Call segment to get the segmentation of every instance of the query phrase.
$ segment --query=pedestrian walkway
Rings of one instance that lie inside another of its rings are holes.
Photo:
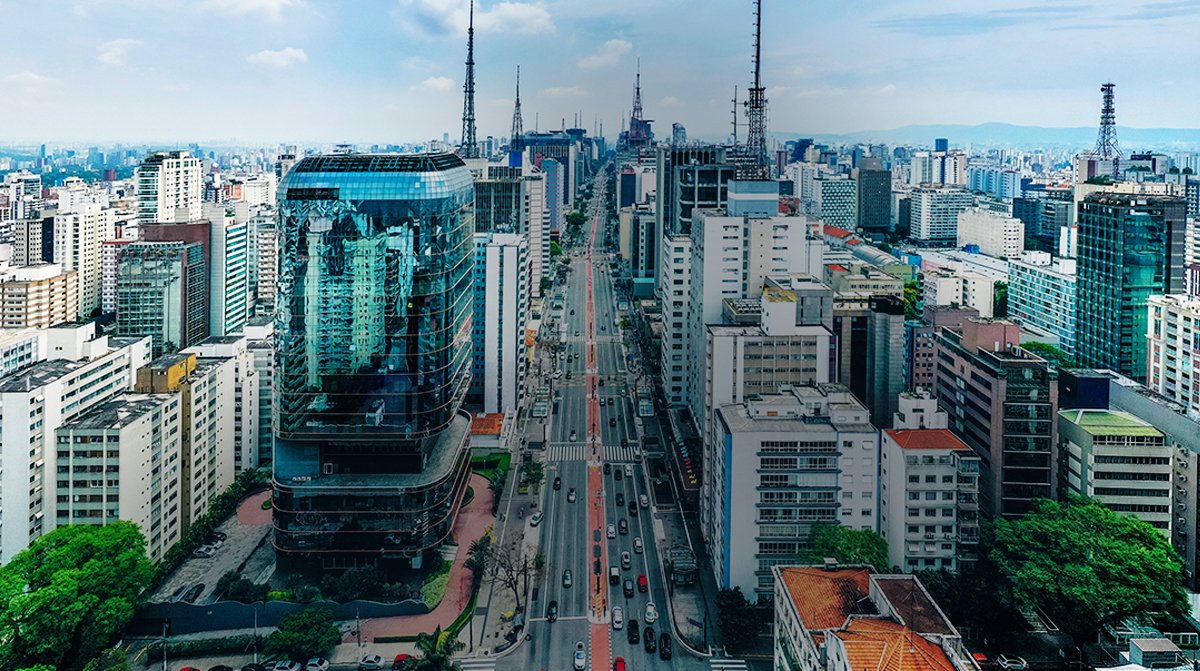
[[[548,462],[561,461],[585,461],[591,458],[591,450],[589,446],[579,443],[550,443],[546,445]],[[635,444],[624,447],[617,445],[604,445],[603,460],[612,463],[628,463],[632,464],[640,462],[639,449]]]
[[[496,658],[461,658],[454,661],[464,671],[494,671],[496,664]]]
[[[640,449],[633,445],[622,447],[618,445],[604,445],[604,460],[608,462],[619,463],[640,463]]]
[[[748,665],[744,660],[730,659],[710,659],[710,666],[713,671],[748,671]]]

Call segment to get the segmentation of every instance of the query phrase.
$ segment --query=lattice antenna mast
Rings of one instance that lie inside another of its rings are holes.
[[[635,84],[635,92],[633,102],[632,118],[638,120],[643,120],[643,114],[640,87],[640,57],[637,61],[637,66]]]
[[[519,87],[519,66],[518,64],[516,79],[516,94],[511,133],[510,146],[510,151],[518,153],[523,150],[522,143],[523,127]]]
[[[1112,178],[1117,179],[1120,160],[1123,156],[1119,147],[1116,134],[1114,94],[1115,84],[1107,83],[1101,86],[1103,101],[1098,138],[1094,154],[1099,158],[1112,160]]]
[[[479,150],[476,133],[474,98],[475,91],[473,49],[473,0],[470,6],[470,13],[468,35],[468,51],[466,63],[466,73],[464,87],[464,105],[461,154],[462,158],[479,158]]]
[[[754,84],[749,90],[749,98],[746,103],[748,134],[746,149],[748,162],[738,168],[738,179],[747,180],[769,180],[769,168],[766,161],[766,105],[765,90],[761,82],[761,0],[755,0]]]

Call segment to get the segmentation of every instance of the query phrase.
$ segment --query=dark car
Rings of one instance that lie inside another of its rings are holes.
[[[664,632],[660,634],[659,643],[659,653],[660,659],[666,660],[670,660],[672,655],[672,644],[671,639],[668,633]]]
[[[618,528],[620,535],[624,535],[628,534],[628,522],[624,519],[619,520]]]
[[[190,589],[181,597],[181,601],[188,603],[194,603],[206,587],[204,584],[197,584]]]
[[[221,541],[227,540],[227,536],[224,532],[216,531],[211,531],[209,535],[212,536]]]
[[[546,618],[548,622],[553,622],[557,620],[558,616],[558,605],[556,600],[551,600],[548,605]]]
[[[626,598],[631,598],[634,594],[634,585],[632,580],[626,579],[623,584],[623,593]]]
[[[562,484],[561,477],[555,477],[553,484],[554,491],[561,490]]]
[[[612,469],[611,468],[611,464],[609,463],[604,463],[603,468],[603,473],[606,475],[610,474]]]
[[[610,417],[609,422],[610,427],[616,427],[617,423],[616,417]]]
[[[628,506],[630,516],[634,517],[638,517],[638,509],[636,501],[630,500]]]
[[[623,476],[622,470],[619,468],[614,471],[613,476],[614,474],[614,480],[618,481],[622,480]]]
[[[656,651],[656,645],[655,632],[653,628],[649,626],[646,626],[643,633],[644,646],[645,652],[652,653]]]
[[[631,644],[637,644],[640,642],[639,629],[637,620],[631,619],[628,623],[628,642]]]
[[[616,493],[616,505],[619,507],[626,505],[624,493]]]

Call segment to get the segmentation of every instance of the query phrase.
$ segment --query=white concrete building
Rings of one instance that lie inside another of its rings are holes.
[[[879,433],[871,423],[867,409],[841,384],[823,384],[796,387],[714,408],[712,481],[720,485],[701,492],[711,511],[706,530],[717,585],[722,588],[741,587],[745,594],[770,594],[774,589],[772,566],[793,563],[814,522],[838,523],[856,529],[878,530],[878,483]]]
[[[40,263],[35,265],[23,266],[0,272],[0,328],[46,328],[67,322],[76,321],[78,314],[78,273],[70,270],[65,271],[60,263]]]
[[[209,271],[209,334],[215,336],[224,336],[241,332],[247,319],[250,297],[248,285],[248,246],[248,223],[218,205],[210,218]]]
[[[958,215],[974,204],[974,197],[970,192],[962,189],[943,187],[920,187],[912,190],[910,197],[910,226],[909,235],[912,239],[925,242],[947,243],[954,244],[957,240]]]
[[[182,474],[181,435],[183,428],[179,400],[171,395],[121,394],[64,423],[55,431],[57,446],[57,525],[86,524],[101,526],[119,520],[131,521],[139,526],[147,541],[147,553],[151,561],[158,561],[169,548],[180,539],[180,483]]]
[[[528,238],[529,254],[532,263],[530,283],[531,293],[539,293],[542,277],[552,277],[550,251],[550,215],[546,202],[546,191],[545,174],[530,163],[523,165],[523,188],[525,223]]]
[[[886,429],[881,436],[881,481],[885,485],[880,496],[882,534],[888,541],[890,563],[907,571],[926,569],[944,569],[955,572],[977,560],[979,537],[979,478],[980,459],[973,450],[947,429]]]
[[[234,366],[235,400],[234,407],[234,472],[258,468],[261,458],[260,439],[260,376],[255,364],[255,357],[249,350],[247,336],[213,336],[194,346],[187,348],[182,352],[196,354],[200,359],[213,358],[232,359]]]
[[[994,304],[995,278],[964,270],[955,263],[951,268],[921,271],[922,300],[924,305],[931,306],[961,305],[971,307],[979,311],[981,317],[990,318],[994,315]]]
[[[5,563],[39,537],[55,528],[57,506],[46,464],[56,440],[54,432],[64,423],[123,392],[132,390],[137,368],[150,360],[151,338],[115,338],[96,335],[93,323],[52,328],[47,331],[47,359],[0,380],[0,444],[6,448],[0,454],[2,485],[0,494],[0,563]]]
[[[529,317],[530,284],[532,272],[527,240],[523,235],[511,233],[480,233],[475,236],[474,318],[473,327],[474,372],[472,382],[482,399],[485,413],[505,413],[518,410],[523,402],[526,371],[526,327]]]
[[[1040,336],[1045,336],[1056,342],[1056,346],[1069,356],[1075,355],[1076,306],[1076,259],[1055,259],[1047,252],[1024,252],[1019,260],[1009,259],[1008,318],[1018,321],[1022,326]]]
[[[251,206],[260,205],[268,205],[273,207],[276,201],[276,193],[277,181],[273,171],[261,172],[242,180],[242,199]]]
[[[257,422],[258,428],[259,463],[273,459],[273,435],[272,430],[273,402],[274,354],[273,343],[274,325],[272,316],[260,315],[248,320],[245,330],[248,351],[259,382]]]
[[[138,223],[183,223],[200,220],[202,211],[203,185],[203,164],[199,157],[192,157],[188,151],[153,152],[140,165],[135,173]],[[101,239],[110,239],[111,235]]]
[[[1182,295],[1158,295],[1148,297],[1147,368],[1146,386],[1186,407],[1191,418],[1200,420],[1200,393],[1195,392],[1195,385],[1200,383],[1200,298]]]
[[[857,184],[855,180],[839,175],[816,180],[814,192],[818,203],[817,214],[826,224],[853,231],[857,226]]]
[[[20,328],[18,329],[0,329],[0,380],[23,369],[27,368],[45,359],[47,355],[48,330],[36,328]]]
[[[1018,258],[1024,249],[1024,224],[1021,220],[977,207],[973,207],[958,214],[957,245],[960,249],[968,245],[978,245],[980,254],[1003,257],[1010,259]]]
[[[692,239],[687,235],[675,235],[667,234],[662,237],[659,255],[660,268],[656,283],[657,295],[662,311],[662,328],[661,367],[665,397],[669,404],[687,403],[690,398],[687,391],[685,378],[689,367],[692,363],[689,359],[691,329],[687,320],[690,308],[691,260]]]
[[[108,240],[101,243],[101,310],[103,314],[114,314],[117,310],[117,289],[120,251],[123,246],[135,242],[135,239],[121,239],[117,240]]]
[[[101,308],[102,288],[102,266],[101,243],[115,237],[114,218],[115,210],[95,204],[77,206],[75,212],[56,214],[54,218],[54,262],[61,264],[65,270],[75,270],[78,274],[79,290],[78,319],[83,320],[90,318],[93,311]]]

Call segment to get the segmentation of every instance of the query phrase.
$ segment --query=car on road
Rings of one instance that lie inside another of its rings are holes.
[[[277,661],[273,667],[273,671],[301,671],[302,665],[298,662],[286,659]]]
[[[656,648],[655,632],[653,628],[649,626],[646,626],[643,632],[644,647],[645,651],[651,653],[655,652]]]
[[[648,592],[648,586],[647,575],[643,573],[638,575],[638,591],[643,593]]]
[[[586,666],[586,660],[585,645],[582,640],[576,643],[574,655],[574,667],[575,671],[583,671]]]
[[[614,480],[618,481],[622,480],[623,475],[622,470],[619,468],[613,471]]]
[[[572,503],[576,502],[577,498],[576,493],[574,488],[572,488],[568,491],[567,500]]]
[[[551,600],[548,605],[546,618],[548,622],[555,622],[558,617],[558,604],[556,600]]]
[[[613,416],[609,418],[609,426],[612,427],[616,427],[617,423],[617,417]]]
[[[553,489],[557,491],[561,490],[562,484],[561,477],[555,477],[553,484]]]
[[[579,331],[575,331],[574,334],[577,338],[580,334],[580,332]]]
[[[572,430],[569,436],[569,442],[576,442],[577,440],[577,432],[576,430]]]
[[[607,404],[608,406],[612,406],[614,405],[614,401],[613,397],[609,396],[607,400]]]
[[[612,609],[612,628],[615,630],[619,630],[623,628],[623,609],[619,606],[614,606]]]
[[[658,617],[658,612],[656,606],[653,602],[648,602],[645,611],[645,622],[648,624],[654,623]]]
[[[640,507],[644,509],[648,509],[649,505],[649,500],[647,494],[641,494],[639,497],[639,501]]]
[[[623,585],[623,593],[626,598],[632,598],[634,594],[634,588],[633,581],[629,579],[625,579]]]
[[[622,552],[620,558],[622,569],[627,570],[631,569],[631,557],[629,551],[624,551],[626,552]]]
[[[600,329],[602,332],[607,330],[605,325],[601,325]]]
[[[204,584],[197,584],[188,590],[180,599],[182,601],[186,603],[194,603],[206,587]]]
[[[642,538],[638,537],[634,539],[634,552],[639,554],[643,553],[643,544],[641,539]]]
[[[619,520],[619,524],[618,528],[621,535],[625,535],[628,534],[628,522],[624,519]]]
[[[1028,668],[1027,661],[1018,656],[1011,656],[1002,654],[997,659],[997,663],[1004,669],[1011,671],[1022,671]]]
[[[392,664],[393,671],[401,671],[415,661],[411,656],[402,653],[397,655]]]
[[[625,661],[622,657],[617,657],[614,661],[613,671],[626,671],[626,666]]]
[[[304,671],[328,671],[330,664],[329,660],[321,657],[313,657],[308,660]]]
[[[611,473],[612,469],[610,463],[604,463],[603,468],[603,474],[607,475]]]
[[[671,636],[666,632],[660,633],[659,642],[659,655],[661,660],[670,660],[672,655],[672,649]]]
[[[640,641],[640,633],[637,620],[633,619],[629,620],[628,634],[627,639],[630,644],[638,644]]]
[[[210,558],[215,552],[216,548],[211,545],[202,545],[195,550],[192,554],[193,557],[202,558]]]
[[[531,516],[530,521],[531,526],[535,527],[539,525],[542,520],[544,515],[540,510],[539,512]]]
[[[360,671],[378,671],[385,668],[385,662],[382,656],[375,654],[370,655],[365,655],[360,659],[359,666]]]
[[[575,315],[575,311],[573,308],[570,312],[570,315]]]
[[[562,579],[562,584],[564,588],[572,588],[572,572],[568,569],[564,571]]]
[[[609,583],[614,586],[620,584],[620,574],[619,570],[617,566],[610,566],[609,579]]]
[[[608,524],[606,528],[606,532],[607,538],[611,539],[615,539],[617,535],[616,532],[616,527],[612,524]]]
[[[629,478],[633,478],[633,470],[631,465],[625,465],[624,470],[624,475]]]
[[[631,500],[628,505],[629,513],[630,517],[638,517],[638,510],[637,503]]]
[[[624,493],[618,492],[615,497],[616,504],[619,508],[625,506],[625,498]]]

